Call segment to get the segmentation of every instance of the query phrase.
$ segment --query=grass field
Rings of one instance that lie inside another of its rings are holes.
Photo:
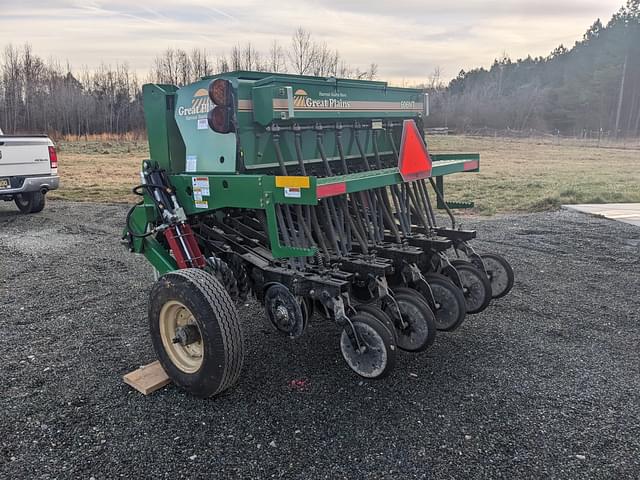
[[[568,141],[451,136],[431,136],[429,140],[429,150],[435,152],[479,152],[481,156],[481,173],[449,175],[444,181],[448,200],[475,201],[475,214],[490,215],[496,213],[553,210],[564,204],[579,203],[640,202],[640,149],[583,146],[576,142]],[[59,142],[60,155],[60,172],[63,184],[61,189],[50,194],[51,198],[81,201],[108,202],[133,202],[137,198],[130,193],[131,187],[139,183],[140,161],[148,156],[145,141],[124,140],[120,141]]]

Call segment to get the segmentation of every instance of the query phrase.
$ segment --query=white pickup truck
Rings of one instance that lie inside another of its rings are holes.
[[[9,201],[13,200],[22,213],[38,213],[44,208],[46,192],[59,188],[59,178],[57,173],[58,163],[57,154],[53,142],[45,135],[4,135],[0,129],[0,200]]]

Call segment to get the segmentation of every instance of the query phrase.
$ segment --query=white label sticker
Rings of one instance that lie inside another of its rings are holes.
[[[194,202],[201,202],[203,199],[203,197],[210,197],[209,178],[207,177],[192,177],[192,186],[193,196]],[[204,207],[196,207],[199,208],[207,208],[206,206]],[[206,204],[206,200],[204,203]]]
[[[285,187],[284,192],[284,196],[288,198],[301,198],[301,188]]]
[[[194,203],[196,208],[199,209],[208,209],[208,202],[205,200],[195,200]]]
[[[207,118],[199,118],[197,122],[197,129],[200,130],[208,129],[208,122]]]
[[[209,178],[207,177],[192,177],[192,185],[193,189],[200,189],[205,190],[208,192],[209,188]],[[208,193],[204,193],[202,194],[207,195],[208,195]]]
[[[189,172],[193,172],[197,171],[197,156],[195,155],[188,155],[186,158],[186,171]]]

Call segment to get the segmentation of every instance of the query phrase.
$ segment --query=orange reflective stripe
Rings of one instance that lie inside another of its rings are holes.
[[[281,188],[310,188],[310,178],[307,176],[275,176],[275,183],[276,187]]]

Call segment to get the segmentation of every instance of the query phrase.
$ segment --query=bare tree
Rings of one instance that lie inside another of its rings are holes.
[[[313,75],[318,76],[336,76],[338,68],[338,62],[339,56],[338,52],[329,49],[325,41],[324,43],[315,45],[314,48],[315,53],[311,67]]]
[[[175,57],[177,77],[177,83],[180,85],[184,85],[189,84],[193,76],[192,67],[190,59],[188,55],[185,51],[181,49],[177,49],[175,52]]]
[[[230,66],[232,71],[242,70],[242,54],[240,46],[234,46],[231,51],[230,56]]]
[[[230,70],[230,64],[225,55],[222,55],[217,58],[216,67],[218,73],[222,73],[229,72]]]
[[[429,77],[427,85],[427,89],[433,92],[438,91],[444,88],[444,84],[441,78],[441,70],[440,66],[436,66],[432,73]]]
[[[338,65],[337,72],[337,76],[341,78],[349,78],[353,76],[353,70],[351,66],[347,64],[344,60],[340,60],[339,67]]]
[[[311,38],[311,33],[299,27],[295,32],[292,38],[291,47],[290,51],[288,52],[290,63],[295,73],[302,75],[309,74],[311,71],[317,54],[315,45]]]
[[[285,53],[283,49],[275,39],[271,45],[268,56],[268,70],[274,73],[278,73],[286,71],[286,62]]]
[[[190,58],[192,73],[193,77],[197,78],[201,78],[210,75],[214,73],[213,65],[210,61],[205,49],[200,49],[194,48],[191,53]]]
[[[251,42],[247,42],[247,44],[243,47],[242,52],[242,69],[250,71],[259,71],[263,70],[261,55],[254,47]]]
[[[95,133],[122,133],[145,129],[140,84],[136,75],[126,63],[112,65],[102,64],[92,70],[85,66],[74,72],[71,65],[53,58],[45,62],[28,45],[18,48],[8,45],[0,53],[0,123],[7,132],[48,132],[53,135],[74,135],[87,137]],[[276,41],[271,43],[267,51],[261,51],[251,42],[233,47],[228,55],[219,55],[213,62],[204,49],[185,50],[177,48],[168,48],[153,58],[152,65],[146,80],[154,83],[180,85],[188,84],[208,75],[235,70],[248,70],[282,72],[292,70],[296,73],[373,79],[377,74],[377,64],[372,64],[365,70],[354,69],[341,58],[339,52],[330,48],[327,43],[315,43],[308,32],[299,27],[294,33],[290,49],[285,49]]]

